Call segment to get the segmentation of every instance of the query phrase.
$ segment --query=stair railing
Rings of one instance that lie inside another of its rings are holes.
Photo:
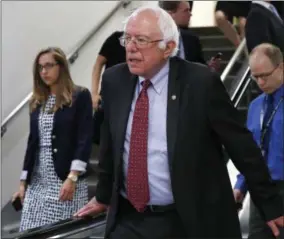
[[[244,38],[241,43],[236,50],[230,60],[223,72],[222,71],[221,78],[222,82],[224,82],[228,75],[231,71],[233,67],[239,58],[241,54],[242,54],[246,47],[246,42],[245,38]]]

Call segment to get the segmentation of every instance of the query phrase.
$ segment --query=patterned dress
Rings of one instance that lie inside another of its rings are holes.
[[[76,189],[72,201],[60,201],[59,198],[60,191],[63,181],[59,179],[55,171],[52,156],[52,132],[54,116],[54,113],[47,112],[55,105],[55,96],[50,95],[46,104],[45,110],[42,107],[39,117],[39,134],[40,132],[39,142],[40,142],[37,160],[35,163],[35,167],[31,178],[31,182],[27,189],[24,201],[21,219],[20,230],[21,231],[49,224],[72,217],[73,214],[87,203],[88,199],[88,187],[86,179],[76,181]]]

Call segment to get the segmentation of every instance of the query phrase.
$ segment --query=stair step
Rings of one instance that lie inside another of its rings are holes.
[[[240,111],[247,111],[248,109],[248,107],[246,106],[239,106],[236,108]]]
[[[88,184],[88,189],[89,199],[90,199],[95,196],[95,193],[98,180],[98,176],[97,174],[93,174],[91,175],[87,178]]]
[[[234,90],[234,86],[236,79],[236,75],[229,75],[225,78],[224,83],[224,85],[227,90],[229,93],[230,96],[233,92],[232,91]]]
[[[220,48],[225,47],[234,47],[233,45],[228,39],[221,35],[210,35],[206,36],[201,36],[200,39],[201,43],[203,47],[216,47]]]
[[[202,37],[200,36],[216,35],[214,36],[219,35],[223,35],[223,34],[219,29],[218,27],[192,27],[190,28],[192,32],[194,32],[197,36]]]
[[[231,69],[230,73],[229,71],[230,75],[236,75],[240,69],[242,65],[242,62],[240,61],[236,61],[236,62]],[[219,72],[223,72],[226,67],[228,63],[228,61],[222,60],[221,60],[220,64],[220,68]]]
[[[92,147],[91,158],[96,158],[98,154],[99,148],[99,146],[94,144],[93,145]]]
[[[225,61],[229,61],[234,53],[235,49],[234,47],[205,47],[204,45],[203,50],[204,57],[206,61],[211,59],[211,58],[215,56],[220,52],[222,53],[222,60]]]
[[[91,158],[89,161],[90,164],[98,164],[99,161],[97,157],[93,157],[95,158]]]

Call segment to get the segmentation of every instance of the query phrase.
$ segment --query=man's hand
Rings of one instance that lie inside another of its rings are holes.
[[[278,218],[270,221],[268,222],[267,223],[267,224],[270,228],[271,229],[274,236],[277,237],[280,235],[280,232],[278,227],[280,227],[284,228],[284,216],[282,216]]]
[[[209,68],[215,72],[218,72],[220,69],[221,62],[221,58],[212,57],[208,63]]]
[[[107,210],[107,206],[96,201],[95,197],[89,201],[86,205],[77,212],[74,214],[74,218],[75,217],[94,216],[99,214]]]
[[[233,194],[234,194],[235,202],[237,203],[241,203],[242,202],[244,198],[244,194],[238,189],[234,189]]]

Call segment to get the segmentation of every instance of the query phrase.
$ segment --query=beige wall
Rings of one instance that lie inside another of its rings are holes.
[[[194,1],[193,9],[192,14],[191,22],[190,26],[193,27],[213,26],[215,26],[214,15],[215,8],[216,4],[216,1]]]

